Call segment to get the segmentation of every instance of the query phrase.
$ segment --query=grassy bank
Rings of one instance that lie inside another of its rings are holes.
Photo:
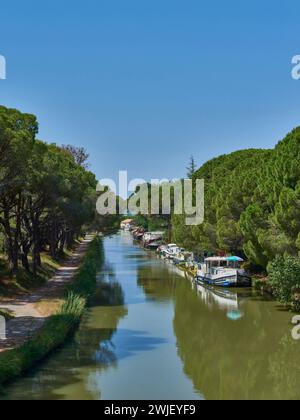
[[[0,297],[12,297],[18,295],[31,293],[34,290],[46,284],[49,279],[53,277],[59,268],[72,253],[72,249],[66,249],[63,254],[59,255],[56,259],[50,256],[48,252],[43,252],[41,255],[41,267],[38,267],[36,275],[33,274],[32,269],[32,258],[29,256],[30,272],[29,272],[20,266],[18,274],[12,275],[9,269],[7,259],[3,254],[0,254]],[[76,241],[74,247],[78,244]]]
[[[19,376],[46,357],[51,351],[62,345],[79,324],[82,315],[84,311],[89,297],[94,291],[96,287],[96,275],[103,262],[103,252],[101,239],[97,237],[92,242],[90,246],[78,273],[69,288],[63,305],[58,313],[50,317],[36,336],[20,347],[0,354],[0,384],[3,384]]]

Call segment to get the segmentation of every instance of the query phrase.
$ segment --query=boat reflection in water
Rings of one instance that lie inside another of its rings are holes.
[[[195,289],[202,302],[209,308],[213,309],[217,309],[225,312],[228,319],[233,321],[237,321],[243,318],[245,314],[243,308],[244,303],[246,298],[248,298],[252,295],[251,290],[241,289],[232,289],[219,288],[214,286],[206,285],[194,280],[191,276],[182,270],[170,264],[169,267],[174,267],[174,271],[180,276],[190,280],[193,289]]]
[[[226,312],[227,318],[233,321],[236,321],[243,318],[244,314],[241,308],[243,303],[243,300],[239,298],[238,292],[230,290],[224,289],[218,289],[214,287],[206,286],[198,284],[196,286],[198,294],[202,300],[208,307],[217,305],[220,310]]]

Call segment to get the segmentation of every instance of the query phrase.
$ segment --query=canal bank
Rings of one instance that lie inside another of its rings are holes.
[[[73,340],[24,377],[5,388],[3,399],[107,399],[111,400],[148,399],[300,399],[300,370],[298,365],[299,343],[291,339],[291,315],[267,296],[255,293],[251,290],[232,290],[222,292],[196,285],[184,273],[134,245],[131,236],[125,233],[104,239],[105,265],[98,277],[96,292]]]
[[[15,317],[7,323],[7,340],[1,340],[4,351],[0,353],[0,384],[4,384],[22,374],[46,357],[54,349],[63,344],[79,323],[89,297],[95,290],[97,272],[100,268],[103,258],[100,237],[89,236],[79,246],[66,267],[60,269],[55,277],[48,282],[47,286],[26,297],[20,298],[9,304],[9,310],[14,310]],[[35,309],[35,305],[41,304],[46,300],[54,305],[60,299],[59,309],[54,311],[50,316],[42,316],[41,312]]]

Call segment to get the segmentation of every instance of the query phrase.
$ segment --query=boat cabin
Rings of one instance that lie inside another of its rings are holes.
[[[122,221],[120,225],[120,228],[123,230],[128,230],[128,231],[132,229],[133,229],[134,225],[134,223],[133,219],[129,219]]]
[[[234,256],[229,256],[231,257],[212,257],[205,259],[206,271],[206,273],[215,274],[221,269],[226,270],[226,269],[230,270],[234,269],[238,270],[241,268],[241,264],[245,261],[242,258]]]

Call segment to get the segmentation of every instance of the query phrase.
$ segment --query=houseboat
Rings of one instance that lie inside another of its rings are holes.
[[[143,239],[143,244],[145,248],[152,249],[157,249],[161,246],[164,235],[164,232],[148,232],[144,234]]]
[[[241,257],[231,256],[229,257],[215,257],[207,258],[203,264],[200,264],[197,272],[196,279],[200,282],[211,285],[223,287],[251,287],[251,276],[242,268],[242,264],[244,261]]]
[[[191,262],[192,263],[194,259],[193,253],[184,251],[185,250],[181,250],[181,252],[177,255],[175,256],[173,261],[175,265],[182,266],[185,268],[188,268]]]
[[[141,228],[137,228],[137,229],[133,231],[133,236],[135,240],[142,241],[145,234],[145,229]]]
[[[168,244],[170,245],[163,246],[158,249],[158,251],[164,258],[168,259],[173,260],[176,258],[178,258],[181,253],[185,251],[184,250],[176,245],[177,244]]]
[[[122,220],[120,227],[122,230],[127,231],[131,231],[134,227],[134,221],[132,219],[128,219],[123,221]]]

